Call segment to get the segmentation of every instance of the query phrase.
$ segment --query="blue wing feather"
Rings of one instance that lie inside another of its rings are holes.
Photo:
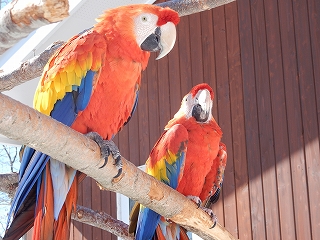
[[[183,125],[178,124],[173,126],[165,132],[162,135],[158,141],[155,145],[150,155],[147,166],[151,168],[158,164],[162,164],[162,161],[158,160],[165,158],[164,166],[162,167],[166,169],[157,169],[160,171],[166,171],[166,177],[160,178],[161,174],[154,172],[155,175],[159,174],[156,178],[166,184],[172,188],[176,189],[179,182],[179,178],[182,173],[186,156],[187,145],[188,139],[188,133],[186,129]],[[138,219],[137,227],[136,232],[136,239],[143,240],[150,239],[154,236],[157,226],[160,222],[160,215],[152,210],[144,207],[141,207]],[[162,232],[165,234],[166,229],[163,224],[160,224]],[[179,232],[179,229],[176,231]],[[173,151],[175,154],[173,155]],[[166,156],[160,155],[162,154]]]
[[[169,185],[170,187],[176,189],[178,185],[178,182],[180,174],[184,164],[185,156],[185,152],[180,152],[175,156],[177,157],[175,162],[172,165],[167,162],[165,162],[166,166],[166,173],[169,180],[170,181],[166,181],[162,180],[165,184]]]
[[[12,222],[11,221],[19,212],[30,191],[36,186],[37,197],[39,193],[41,182],[41,177],[44,169],[50,157],[45,154],[28,147],[26,147],[23,154],[19,174],[19,185],[12,202],[11,208],[9,212],[7,224],[7,230]],[[63,99],[59,100],[55,103],[54,108],[51,112],[51,117],[68,126],[71,126],[77,116],[77,112],[84,110],[88,104],[91,96],[93,86],[92,85],[94,77],[97,72],[89,70],[81,82],[81,86],[74,86],[77,98],[75,100],[73,92],[67,92]]]

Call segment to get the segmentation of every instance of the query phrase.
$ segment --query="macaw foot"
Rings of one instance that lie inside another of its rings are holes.
[[[194,202],[195,202],[199,209],[200,205],[201,207],[202,202],[200,198],[196,196],[189,195],[187,196],[186,197]]]
[[[210,217],[213,222],[214,220],[214,224],[213,225],[210,229],[214,228],[216,226],[217,222],[217,220],[218,220],[216,215],[215,215],[211,209],[203,207],[200,207],[201,209],[207,213]]]
[[[200,208],[207,213],[210,217],[213,222],[214,220],[214,223],[212,227],[210,228],[214,228],[215,227],[217,222],[217,218],[216,216],[211,209],[200,206],[202,205],[202,202],[200,198],[196,196],[189,195],[187,196],[186,197],[191,200],[197,204],[198,208]]]
[[[118,170],[118,171],[117,175],[112,178],[116,178],[120,176],[122,172],[122,164],[120,152],[118,148],[113,141],[109,140],[104,140],[98,133],[94,132],[90,132],[85,135],[97,143],[100,148],[101,154],[105,161],[103,165],[99,168],[103,168],[106,165],[108,161],[108,157],[109,157],[111,153],[112,156],[114,160],[115,158],[115,162],[114,164]]]

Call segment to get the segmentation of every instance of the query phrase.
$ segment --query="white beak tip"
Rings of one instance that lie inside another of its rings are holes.
[[[176,29],[175,25],[171,22],[167,22],[167,23],[160,27],[161,31],[161,37],[160,42],[161,48],[160,53],[157,57],[156,60],[158,60],[162,58],[168,54],[172,49],[174,46],[176,39]]]

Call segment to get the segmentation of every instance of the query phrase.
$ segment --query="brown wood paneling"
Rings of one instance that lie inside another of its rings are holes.
[[[286,95],[288,126],[289,145],[292,175],[293,194],[295,215],[295,230],[297,239],[311,239],[310,230],[310,221],[308,207],[308,199],[305,166],[305,159],[303,147],[303,137],[301,117],[300,94],[299,90],[298,75],[296,56],[296,45],[294,31],[292,5],[292,1],[278,1],[279,9],[281,36],[283,56],[284,75]]]
[[[111,214],[111,192],[107,191],[101,191],[101,202],[102,208],[101,210],[109,214]],[[108,240],[112,238],[112,234],[106,231],[102,231],[102,239],[104,240]],[[115,216],[113,215],[113,217],[117,217]]]
[[[225,179],[223,188],[224,198],[225,220],[225,227],[234,235],[243,240],[245,236],[240,237],[239,232],[243,233],[247,229],[251,229],[248,188],[247,169],[246,157],[244,143],[244,119],[242,82],[240,62],[240,53],[237,8],[237,4],[230,4],[225,7],[226,29],[227,52],[228,64],[228,73],[230,93],[231,135],[228,140],[232,142],[227,145],[228,159],[225,174]],[[238,175],[234,175],[237,171]]]
[[[310,24],[310,34],[312,50],[313,65],[314,79],[316,91],[317,114],[319,134],[320,136],[320,123],[319,125],[320,117],[320,80],[319,82],[320,76],[320,68],[316,66],[320,66],[320,43],[319,45],[320,39],[320,24],[319,22],[320,2],[316,0],[308,0],[309,26]]]
[[[251,3],[253,47],[254,53],[255,75],[256,93],[258,112],[258,120],[260,148],[260,157],[262,176],[262,183],[264,199],[263,205],[264,209],[264,221],[266,232],[266,239],[281,239],[279,221],[277,191],[275,168],[274,148],[272,118],[270,94],[268,61],[265,26],[264,9],[263,1],[253,1]],[[253,160],[258,162],[258,159]]]
[[[152,147],[155,143],[160,135],[159,114],[160,113],[159,108],[158,84],[157,74],[158,68],[156,67],[157,63],[155,59],[156,58],[156,54],[151,54],[151,56],[149,62],[153,67],[148,69],[146,75],[147,73],[148,83],[147,81],[148,89],[148,100],[147,98],[149,110],[148,108],[149,114],[148,120],[149,126],[149,138],[150,146]]]
[[[245,120],[246,138],[246,144],[248,167],[249,186],[252,229],[252,239],[265,239],[266,236],[265,227],[263,193],[261,165],[260,158],[260,152],[258,118],[256,93],[255,72],[254,66],[255,62],[253,48],[253,38],[251,18],[251,12],[256,9],[251,9],[249,1],[244,0],[238,2],[239,25],[240,39],[242,70],[243,79],[244,101]]]
[[[72,220],[73,225],[73,229],[71,229],[72,235],[73,238],[69,238],[72,240],[79,239],[81,239],[82,235],[82,229],[83,225],[80,223],[76,221]],[[82,197],[83,191],[83,185],[81,182],[78,186],[78,195],[77,204],[81,206],[82,205],[83,205]]]
[[[91,183],[92,189],[91,193],[92,203],[92,209],[95,211],[101,211],[102,207],[101,202],[101,198],[100,189],[97,185],[96,181],[92,179],[91,178]],[[101,229],[95,228],[93,226],[92,231],[92,239],[96,240],[97,239],[102,239],[102,233]]]
[[[203,67],[202,65],[203,71],[203,81],[207,83],[212,87],[214,92],[216,92],[216,84],[215,51],[213,42],[214,38],[213,29],[213,12],[216,10],[211,10],[213,11],[206,11],[200,14],[201,20],[201,32],[202,40],[201,38],[202,51]],[[217,102],[218,101],[214,100],[214,104],[213,111],[214,116],[217,116]]]
[[[143,72],[142,77],[142,82],[141,89],[139,95],[139,103],[137,109],[139,120],[138,119],[139,125],[139,137],[137,142],[139,147],[139,151],[140,155],[139,160],[139,165],[143,165],[145,162],[149,154],[148,150],[150,150],[149,135],[149,120],[148,115],[149,117],[148,104],[148,94],[147,89],[148,87],[147,82],[148,80],[146,72]]]
[[[191,55],[190,51],[191,46],[190,46],[189,25],[189,17],[184,17],[186,18],[181,18],[180,22],[177,29],[178,29],[178,35],[177,33],[178,40],[177,45],[178,43],[179,51],[180,72],[181,76],[180,78],[181,80],[181,90],[182,96],[189,92],[192,87],[191,72]]]
[[[278,194],[280,232],[279,236],[282,239],[295,239],[295,232],[291,230],[294,225],[294,218],[292,194],[291,174],[290,169],[290,163],[288,155],[289,148],[288,143],[288,139],[286,107],[283,77],[282,58],[280,35],[279,17],[276,13],[278,12],[277,1],[273,0],[271,1],[265,1],[265,11],[266,25],[267,39],[268,55],[269,73],[271,97],[273,124],[274,145],[276,166],[276,175]]]
[[[128,128],[129,132],[129,139],[128,137],[129,145],[129,150],[130,156],[128,156],[131,162],[132,162],[136,165],[139,165],[139,158],[140,156],[139,149],[136,144],[131,144],[138,140],[139,138],[139,128],[138,115],[138,111],[136,110],[132,117],[130,121],[130,128]]]
[[[200,13],[196,13],[198,14],[193,14],[188,17],[189,19],[189,23],[190,45],[190,54],[192,63],[189,67],[191,68],[191,84],[192,84],[186,92],[185,94],[190,91],[191,88],[196,85],[203,82],[203,64],[201,38],[201,28]],[[193,60],[197,59],[197,61]]]
[[[85,207],[92,208],[92,186],[92,182],[90,178],[88,177],[86,177],[83,181],[83,193],[82,198],[83,204]],[[86,224],[83,224],[82,229],[82,238],[83,240],[87,240],[92,239],[92,227]]]
[[[319,238],[320,234],[319,225],[320,227],[320,217],[318,213],[320,209],[319,201],[317,200],[320,195],[319,183],[320,179],[319,173],[320,169],[319,141],[318,134],[315,130],[318,126],[316,108],[317,110],[313,70],[311,42],[308,19],[309,14],[306,0],[301,0],[299,1],[293,1],[294,22],[296,42],[297,55],[298,71],[301,100],[302,119],[305,160],[306,165],[302,167],[306,168],[307,182],[307,193],[310,201],[304,203],[305,209],[308,209],[310,213],[310,218],[311,238],[315,239]],[[308,231],[307,225],[305,222],[306,234]],[[313,66],[316,68],[319,66]]]
[[[162,132],[164,127],[171,118],[170,113],[170,93],[169,86],[170,88],[169,81],[169,73],[168,58],[167,56],[162,59],[158,61],[157,60],[158,75],[157,73],[158,85],[158,89],[157,94],[159,101],[159,110],[164,109],[166,110],[164,111],[159,112],[159,129],[160,133]]]
[[[181,93],[181,77],[179,61],[179,54],[180,56],[179,48],[179,44],[175,44],[174,48],[172,50],[170,57],[168,57],[168,61],[169,69],[168,67],[169,85],[169,91],[170,103],[168,107],[170,110],[169,118],[173,118],[171,117],[177,112],[180,107],[181,100],[185,93]]]
[[[310,30],[311,48],[312,57],[313,65],[313,78],[315,86],[315,92],[317,112],[317,122],[313,123],[318,125],[318,137],[320,134],[320,76],[320,43],[320,19],[319,15],[320,9],[320,2],[315,0],[308,0],[308,10]],[[312,226],[312,237],[315,239],[320,238],[320,229],[319,225],[320,221],[318,212],[320,212],[320,201],[315,200],[320,198],[320,188],[316,185],[320,182],[320,178],[319,174],[320,170],[319,155],[315,154],[312,159],[313,162],[311,164],[307,164],[308,174],[308,181],[312,183],[309,184],[310,202],[310,206]]]
[[[230,106],[229,90],[228,75],[227,49],[225,20],[224,11],[224,7],[214,9],[213,15],[214,43],[215,54],[216,82],[215,100],[217,103],[217,111],[218,113],[215,117],[219,125],[223,130],[223,134],[222,141],[228,146],[230,146],[231,140]],[[218,201],[213,207],[214,211],[216,212],[220,222],[224,222],[224,216],[223,201]],[[223,192],[221,196],[223,200],[225,196],[223,187]],[[232,156],[232,148],[231,150],[230,158]]]

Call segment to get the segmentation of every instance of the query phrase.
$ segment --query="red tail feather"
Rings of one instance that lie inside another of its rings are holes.
[[[54,219],[53,214],[53,191],[49,163],[47,163],[45,170],[45,174],[42,181],[36,209],[36,214],[35,219],[33,236],[33,240],[45,240],[52,239],[53,235],[53,223]]]
[[[79,178],[75,177],[73,182],[68,193],[66,200],[61,210],[57,221],[54,220],[53,207],[53,192],[52,183],[49,164],[47,164],[40,189],[40,191],[36,208],[36,213],[34,225],[33,240],[53,240],[69,239],[70,229],[70,224],[72,209],[76,207],[77,194],[78,184],[78,179]]]
[[[73,207],[75,210],[76,208],[76,204],[78,192],[78,179],[76,175],[67,196],[66,200],[61,210],[57,221],[55,221],[54,228],[54,233],[55,231],[54,238],[56,240],[65,239],[69,239],[70,231],[71,215]]]

